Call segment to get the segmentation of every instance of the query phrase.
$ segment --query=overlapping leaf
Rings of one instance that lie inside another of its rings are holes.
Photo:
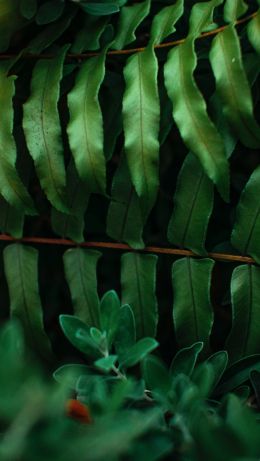
[[[226,343],[226,347],[229,353],[230,359],[233,361],[248,355],[256,353],[259,351],[260,343],[259,335],[260,323],[259,311],[260,299],[260,268],[249,265],[243,265],[236,268],[233,273],[231,283],[232,306],[233,312],[232,328]]]
[[[250,42],[253,47],[254,47],[258,54],[260,54],[260,11],[259,9],[256,15],[249,23],[247,28],[248,36]]]
[[[134,312],[137,339],[149,336],[153,337],[156,333],[158,319],[157,302],[155,292],[156,266],[157,260],[157,256],[153,255],[147,255],[135,253],[125,253],[121,259],[121,279],[122,301],[123,304],[129,304]]]
[[[213,312],[210,299],[210,293],[211,275],[214,264],[213,260],[209,259],[205,259],[197,260],[189,257],[178,260],[173,264],[172,271],[172,279],[174,296],[173,315],[175,330],[178,343],[181,347],[185,347],[189,346],[195,342],[203,341],[206,349],[209,345],[209,338],[213,322]]]
[[[248,7],[248,5],[243,1],[245,0],[226,0],[224,7],[224,18],[226,22],[234,22],[247,11]]]
[[[48,337],[44,330],[42,307],[39,293],[38,276],[38,251],[31,247],[18,244],[13,244],[6,247],[4,251],[4,268],[9,290],[11,315],[18,318],[23,326],[25,332],[25,336],[28,342],[31,343],[33,350],[41,355],[46,359],[50,359],[52,355]]]
[[[243,254],[249,254],[260,264],[260,243],[259,239],[260,231],[260,205],[259,201],[260,187],[260,165],[254,171],[242,192],[241,197],[236,210],[236,218],[231,238],[231,244]]]
[[[134,41],[136,37],[135,32],[138,27],[144,19],[149,13],[151,0],[145,0],[145,1],[128,6],[123,7],[120,13],[117,33],[114,41],[112,47],[118,50],[123,48],[133,41]]]
[[[75,315],[88,325],[91,327],[99,327],[100,320],[99,311],[99,301],[97,291],[97,286],[96,269],[97,263],[102,253],[91,250],[83,250],[78,248],[76,249],[71,249],[65,252],[63,258],[64,260],[65,276],[70,289]]]
[[[64,193],[66,178],[61,137],[61,130],[58,109],[57,105],[60,91],[60,81],[62,77],[63,69],[63,64],[67,47],[64,47],[61,53],[54,60],[48,60],[42,59],[37,62],[34,69],[31,84],[31,93],[29,98],[24,105],[23,127],[29,151],[35,163],[36,171],[42,187],[49,200],[53,206],[63,212],[67,211],[66,201]]]

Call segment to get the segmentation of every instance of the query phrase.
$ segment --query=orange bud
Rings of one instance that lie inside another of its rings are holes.
[[[89,424],[93,421],[92,420],[88,407],[77,400],[75,399],[71,399],[67,401],[66,408],[66,415],[82,423]]]

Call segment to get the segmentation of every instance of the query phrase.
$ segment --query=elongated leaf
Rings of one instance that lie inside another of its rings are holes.
[[[156,332],[158,319],[157,304],[155,293],[156,270],[157,256],[153,255],[147,255],[135,253],[125,253],[121,259],[121,278],[122,302],[130,305],[134,313],[137,339],[147,336],[155,336]]]
[[[51,222],[53,231],[60,236],[69,238],[79,243],[85,240],[83,234],[85,225],[84,218],[89,199],[89,194],[87,186],[79,177],[73,161],[71,161],[68,167],[67,172],[66,188],[67,204],[69,213],[63,213],[52,207]]]
[[[208,224],[213,208],[214,192],[212,183],[205,174],[201,166],[193,154],[190,153],[186,158],[178,177],[175,195],[174,196],[174,207],[172,216],[169,223],[168,232],[168,240],[172,243],[182,248],[188,248],[201,255],[206,255],[205,245],[205,241]]]
[[[0,230],[5,234],[9,234],[16,238],[21,238],[23,234],[24,217],[24,212],[12,206],[0,195]]]
[[[144,224],[144,219],[142,213],[140,200],[133,186],[132,186],[128,167],[124,157],[123,157],[115,174],[112,186],[110,206],[108,210],[106,231],[109,236],[115,240],[125,242],[132,247],[137,249],[145,247],[144,246],[142,235]]]
[[[241,51],[238,37],[236,31],[232,25],[227,27],[214,38],[210,52],[210,61],[216,81],[216,88],[222,103],[223,113],[240,140],[245,146],[257,149],[260,145],[260,133],[259,126],[255,120],[253,112],[253,105],[250,87],[245,72],[242,61]]]
[[[213,388],[217,385],[223,374],[224,373],[228,363],[228,355],[226,351],[219,351],[209,357],[206,362],[211,364],[214,372],[214,377]]]
[[[247,11],[248,7],[248,5],[243,1],[245,0],[227,0],[225,1],[224,10],[224,20],[227,22],[234,22]]]
[[[36,352],[41,354],[44,358],[49,360],[52,356],[49,339],[44,330],[42,307],[39,293],[38,276],[38,251],[31,247],[18,244],[13,244],[8,246],[4,250],[4,268],[7,281],[10,299],[10,307],[11,315],[19,319],[23,326],[26,338]]]
[[[177,0],[174,4],[161,9],[154,17],[151,28],[150,41],[154,44],[158,44],[160,43],[171,34],[175,32],[175,24],[182,15],[184,10],[183,0]]]
[[[206,108],[206,104],[195,82],[193,75],[196,65],[197,60],[194,49],[194,39],[188,39],[181,45],[175,48],[169,53],[167,61],[164,68],[165,82],[168,94],[173,104],[173,117],[180,131],[182,138],[187,146],[199,159],[206,173],[217,186],[220,193],[225,200],[228,200],[229,192],[228,166],[223,142],[215,127],[209,118]]]
[[[113,2],[93,3],[90,2],[86,3],[85,2],[80,3],[80,5],[85,12],[91,14],[91,15],[100,16],[111,14],[113,14],[119,11],[119,7],[117,1]]]
[[[115,343],[116,351],[118,355],[121,355],[128,351],[128,349],[134,345],[136,341],[136,335],[135,320],[133,312],[129,305],[125,304],[120,308],[119,313],[119,322],[116,334]]]
[[[67,250],[63,256],[66,279],[70,289],[75,315],[88,325],[91,327],[94,326],[99,327],[100,322],[99,309],[99,300],[97,292],[96,265],[102,253],[91,250],[83,250],[79,248]]]
[[[107,24],[108,20],[106,17],[101,17],[87,15],[83,26],[76,35],[74,42],[72,45],[71,50],[72,53],[81,53],[88,50],[95,50],[99,49],[100,45],[100,38]]]
[[[63,12],[64,8],[64,3],[58,1],[49,0],[40,5],[39,7],[36,16],[36,21],[38,25],[47,24],[53,22],[59,18]]]
[[[87,60],[81,67],[77,76],[75,85],[68,96],[68,103],[70,115],[70,120],[67,129],[70,147],[72,152],[77,170],[80,177],[88,186],[89,192],[105,194],[106,182],[105,158],[103,151],[103,128],[102,115],[98,99],[99,90],[105,74],[105,58],[106,54],[102,53],[101,55]]]
[[[249,23],[247,29],[248,37],[251,44],[254,47],[258,54],[260,54],[260,10],[258,10],[257,14]]]
[[[195,38],[199,36],[203,32],[211,29],[216,26],[213,22],[214,11],[216,7],[223,3],[223,0],[211,0],[209,1],[196,3],[192,8],[189,21],[189,36]]]
[[[0,69],[0,104],[4,109],[1,114],[0,135],[0,192],[7,202],[11,205],[17,208],[20,212],[25,211],[29,214],[35,214],[35,211],[32,200],[18,174],[16,167],[16,146],[13,134],[13,122],[14,118],[13,99],[15,92],[15,77],[11,76],[7,78],[7,68],[6,64],[1,64]]]
[[[231,244],[243,254],[249,254],[260,264],[260,244],[259,240],[260,226],[260,205],[259,201],[260,187],[260,165],[254,171],[242,192],[240,200],[236,210],[236,218],[231,237]]]
[[[260,404],[260,372],[258,371],[253,370],[250,374],[250,380],[253,387],[258,405],[259,408]]]
[[[138,195],[142,200],[144,210],[150,211],[156,199],[158,184],[159,142],[158,143],[160,109],[157,82],[158,65],[154,51],[152,47],[148,47],[145,51],[134,55],[129,58],[124,69],[124,73],[126,85],[126,89],[123,100],[123,122],[125,138],[125,151],[132,181]]]
[[[203,342],[197,342],[190,346],[185,348],[183,348],[179,351],[177,353],[173,359],[170,368],[170,373],[173,378],[179,374],[184,374],[190,376],[194,369],[198,356],[201,351],[203,347]]]
[[[111,290],[106,293],[102,298],[100,304],[101,329],[106,332],[109,347],[113,342],[119,325],[120,317],[120,301],[115,291]]]
[[[158,391],[164,395],[170,390],[171,381],[168,370],[162,361],[155,356],[149,355],[143,361],[141,366],[142,372],[146,385],[148,389]]]
[[[12,2],[6,1],[1,1],[0,10],[0,52],[4,51],[8,48],[10,39],[14,31],[18,29],[21,23],[21,18],[19,14],[19,0],[13,0]]]
[[[248,355],[253,354],[258,352],[260,347],[260,340],[259,336],[260,322],[259,312],[260,298],[260,268],[249,265],[243,265],[236,268],[232,274],[231,287],[233,318],[231,331],[226,343],[226,347],[228,351],[231,360],[233,361]]]
[[[239,386],[249,379],[250,374],[253,370],[260,371],[260,354],[254,354],[256,355],[249,356],[235,362],[232,366],[228,367],[223,376],[216,390],[215,394],[217,395],[231,391]]]
[[[173,264],[172,271],[172,279],[174,295],[173,316],[176,335],[178,343],[182,347],[186,347],[195,342],[204,341],[205,348],[208,347],[210,334],[213,322],[213,312],[210,299],[210,291],[211,275],[214,264],[213,260],[209,259],[204,259],[198,260],[188,257],[177,261]]]
[[[58,56],[52,60],[39,60],[35,66],[33,73],[31,85],[31,94],[24,106],[23,128],[25,133],[26,140],[29,151],[35,163],[36,171],[42,187],[51,204],[60,211],[67,212],[67,207],[65,203],[64,189],[66,180],[61,137],[61,130],[57,105],[60,91],[60,81],[62,77],[63,63],[67,49],[67,45]]]
[[[149,13],[151,0],[147,0],[130,6],[126,6],[121,9],[119,18],[117,34],[116,35],[112,47],[113,48],[118,50],[123,48],[136,39],[135,31],[144,19]]]

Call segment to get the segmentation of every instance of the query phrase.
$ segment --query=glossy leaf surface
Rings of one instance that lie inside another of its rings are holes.
[[[227,0],[225,1],[224,10],[224,18],[226,22],[234,22],[247,11],[248,7],[248,5],[243,1],[245,0]]]
[[[112,48],[119,50],[122,49],[135,40],[136,37],[135,32],[140,24],[149,13],[151,0],[145,0],[145,1],[128,6],[123,7],[120,12],[117,33],[115,39],[113,43]]]

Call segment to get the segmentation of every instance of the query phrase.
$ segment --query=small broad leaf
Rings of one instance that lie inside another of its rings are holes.
[[[136,39],[135,31],[144,19],[149,13],[151,0],[144,0],[146,1],[136,3],[130,6],[126,6],[121,9],[118,24],[117,34],[116,35],[112,45],[112,48],[119,50],[125,47]]]
[[[24,114],[23,121],[23,127],[25,134],[27,146],[35,164],[36,171],[42,187],[47,197],[54,207],[63,212],[68,212],[64,193],[66,178],[63,154],[63,149],[61,137],[61,130],[58,110],[57,106],[60,92],[60,81],[62,77],[63,69],[63,64],[68,46],[65,46],[56,58],[49,60],[44,59],[38,60],[33,71],[31,86],[31,93],[29,98],[23,107]]]
[[[248,5],[243,1],[245,0],[227,0],[225,1],[224,10],[224,20],[227,22],[234,22],[248,10]]]
[[[148,338],[145,338],[141,339],[127,350],[124,354],[119,356],[120,369],[121,368],[127,368],[131,367],[135,365],[142,360],[145,356],[156,348],[158,347],[158,343],[155,339],[147,337]]]
[[[19,319],[24,329],[26,339],[31,345],[33,350],[38,353],[44,358],[48,360],[52,360],[52,353],[49,339],[44,329],[42,305],[39,293],[38,272],[38,251],[31,247],[18,244],[13,244],[8,246],[4,250],[4,268],[7,281],[10,299],[10,306],[11,316]]]
[[[207,359],[206,363],[210,363],[212,365],[215,377],[214,382],[212,385],[212,388],[215,388],[222,376],[227,366],[228,362],[228,355],[226,351],[218,351]]]
[[[106,357],[104,357],[95,361],[94,364],[96,367],[105,372],[109,372],[113,367],[118,358],[117,355],[110,355]]]
[[[254,118],[252,97],[250,88],[243,65],[239,39],[234,26],[230,25],[221,32],[216,35],[213,41],[210,53],[210,60],[212,68],[216,81],[216,89],[221,100],[223,113],[226,118],[240,140],[246,147],[257,149],[260,145],[260,141],[259,126]]]
[[[252,265],[242,265],[234,269],[232,276],[231,285],[232,307],[232,328],[226,342],[226,347],[232,362],[241,358],[258,352],[260,345],[259,331],[260,327],[259,309],[260,301],[260,268]]]
[[[85,250],[78,248],[67,250],[64,254],[63,259],[66,279],[70,289],[74,311],[76,316],[91,327],[94,326],[99,327],[100,325],[99,300],[97,290],[97,284],[96,269],[97,263],[102,253],[92,250]]]
[[[241,195],[241,197],[236,210],[236,217],[234,226],[231,237],[231,244],[243,254],[249,254],[260,264],[260,248],[259,243],[260,221],[260,204],[258,198],[260,191],[260,165],[253,172],[248,181]]]
[[[92,374],[92,371],[88,366],[80,364],[67,364],[58,368],[53,374],[54,379],[58,382],[62,384],[65,383],[67,387],[71,388],[69,389],[75,390],[78,379],[82,376],[88,376]]]
[[[90,328],[78,318],[74,316],[70,315],[60,315],[59,318],[60,325],[64,334],[74,347],[88,356],[93,357],[100,357],[101,354],[97,345],[91,336],[90,332]]]
[[[194,370],[191,377],[192,381],[198,388],[199,394],[201,398],[205,398],[209,397],[214,388],[215,380],[215,375],[213,365],[209,362],[205,362],[203,363],[198,365]]]
[[[125,141],[125,152],[132,181],[138,196],[141,198],[143,211],[148,214],[154,204],[157,195],[159,180],[158,176],[159,162],[159,143],[158,139],[159,133],[160,108],[157,84],[158,64],[152,45],[145,50],[145,51],[135,54],[128,59],[124,69],[124,74],[126,87],[123,99],[123,121]]]
[[[242,384],[249,379],[251,371],[255,370],[260,372],[260,354],[256,354],[244,358],[236,362],[229,367],[227,369],[223,375],[219,384],[216,390],[216,395],[223,394],[229,392],[238,387]]]
[[[156,334],[158,318],[157,301],[155,294],[156,270],[156,266],[158,257],[154,255],[148,255],[136,253],[125,253],[121,259],[121,279],[122,303],[126,303],[130,305],[134,313],[137,339],[147,336],[152,336],[153,338]]]
[[[206,255],[205,244],[206,234],[209,221],[213,208],[214,190],[213,185],[209,178],[207,177],[198,161],[191,152],[185,159],[177,181],[176,191],[174,197],[174,207],[172,216],[170,220],[167,235],[170,242],[182,248],[188,248],[201,255]],[[193,185],[192,189],[189,184]]]
[[[100,305],[100,322],[102,331],[106,332],[109,347],[113,343],[115,336],[116,332],[118,328],[120,316],[120,301],[115,291],[111,290],[106,293],[101,300]]]
[[[179,351],[177,353],[173,359],[170,368],[170,373],[172,377],[174,377],[180,374],[185,374],[183,375],[191,376],[197,361],[198,356],[201,351],[203,347],[203,342],[197,342],[190,346],[185,348],[183,348]]]
[[[144,224],[144,218],[141,207],[141,202],[131,182],[130,176],[127,164],[124,155],[114,176],[112,185],[111,198],[107,216],[107,234],[112,238],[118,241],[126,242],[127,244],[136,249],[144,248],[144,244],[142,239],[142,235]]]
[[[164,69],[165,83],[168,93],[173,105],[173,117],[180,131],[181,137],[186,145],[198,158],[204,170],[209,177],[216,185],[224,200],[228,200],[229,194],[229,187],[228,164],[226,156],[224,143],[217,130],[207,113],[206,103],[194,79],[193,74],[196,67],[197,61],[196,55],[194,49],[194,37],[186,39],[184,43],[172,49],[169,54]]]
[[[87,13],[92,15],[99,16],[107,15],[117,13],[119,10],[118,2],[116,1],[114,2],[101,3],[81,2],[80,4],[81,8]]]
[[[133,312],[129,305],[126,304],[121,307],[119,311],[119,322],[118,327],[116,333],[115,342],[115,346],[117,354],[121,355],[127,352],[135,343],[136,339],[136,335],[135,320]]]
[[[23,17],[24,17],[27,19],[31,19],[35,14],[37,10],[37,0],[21,0],[20,3],[20,11]]]
[[[146,356],[141,364],[142,374],[146,384],[149,390],[157,391],[165,396],[170,389],[171,385],[171,381],[168,370],[161,360],[154,356],[150,355]]]
[[[182,15],[184,10],[183,0],[177,0],[173,5],[167,6],[163,8],[155,15],[152,23],[150,37],[150,41],[155,45],[160,43],[171,34],[175,32],[175,24]]]
[[[62,2],[58,0],[49,0],[39,6],[36,17],[36,21],[38,25],[48,24],[49,23],[53,22],[58,19],[62,15],[64,8],[64,2]]]
[[[259,9],[255,17],[251,19],[247,27],[248,38],[252,46],[254,47],[258,54],[260,54],[260,11]]]
[[[204,347],[208,348],[209,342],[209,337],[213,322],[213,312],[210,299],[210,293],[211,275],[214,265],[214,261],[210,259],[205,259],[197,260],[189,257],[178,260],[173,264],[172,271],[172,279],[174,296],[173,315],[175,329],[177,340],[180,346],[184,347],[198,341],[203,341],[205,345]]]
[[[106,178],[105,174],[106,170],[103,149],[103,125],[101,109],[98,98],[99,90],[105,75],[105,58],[106,54],[105,52],[98,56],[87,60],[81,67],[76,78],[76,82],[74,87],[70,92],[68,96],[68,104],[70,115],[70,119],[67,130],[70,146],[79,176],[87,185],[89,192],[105,194]]]

